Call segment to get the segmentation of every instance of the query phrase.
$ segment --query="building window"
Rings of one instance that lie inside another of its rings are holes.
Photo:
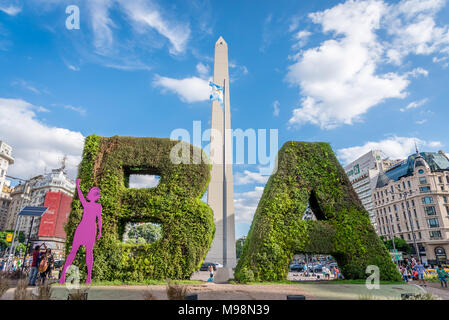
[[[398,232],[401,232],[401,229],[400,224],[397,224]]]
[[[421,232],[418,232],[418,235],[419,239],[423,239],[422,238]]]
[[[406,221],[406,228],[408,232],[409,230],[408,221],[407,223]]]
[[[393,194],[394,190],[394,187],[392,185],[391,187],[391,191]]]
[[[404,180],[402,184],[404,189],[406,189],[406,186]]]
[[[443,183],[442,178],[441,176],[438,176],[438,179],[439,183]]]
[[[422,203],[425,204],[429,204],[433,203],[433,199],[430,195],[429,197],[423,197],[422,199]]]
[[[449,206],[445,206],[446,210],[446,212],[449,216]]]
[[[388,210],[391,214],[391,207],[389,205]]]
[[[420,184],[426,184],[427,182],[426,178],[424,177],[420,177],[419,180]]]
[[[446,181],[449,185],[449,176],[446,176]]]
[[[420,229],[419,223],[417,219],[416,221],[416,228],[419,229]]]
[[[410,234],[407,234],[408,240],[411,240]]]
[[[431,231],[429,232],[430,238],[441,238],[441,231]]]
[[[434,228],[439,227],[438,219],[434,218],[433,219],[429,219],[427,220],[428,224],[428,225],[430,228]]]
[[[415,204],[414,200],[411,200],[412,205],[414,208]]]
[[[404,239],[404,236],[402,234],[400,235],[401,239],[405,240]]]
[[[417,218],[417,214],[416,209],[413,209],[415,218]]]
[[[402,210],[403,209],[405,208],[404,203],[401,203]]]
[[[410,181],[407,181],[408,187],[411,188],[411,184]]]
[[[394,225],[392,225],[392,233],[395,233]]]
[[[426,186],[418,188],[420,189],[420,192],[430,192],[430,186]]]
[[[398,213],[395,213],[396,219],[396,221],[399,221],[399,218]],[[448,214],[449,214],[449,213],[448,212]]]
[[[419,172],[419,174],[423,174],[425,172],[421,169],[417,172]]]
[[[424,208],[426,215],[436,215],[436,211],[434,206],[426,206],[428,207],[424,207]]]

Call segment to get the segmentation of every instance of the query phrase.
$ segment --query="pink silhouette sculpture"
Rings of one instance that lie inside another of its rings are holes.
[[[93,249],[96,239],[100,239],[102,228],[102,220],[101,216],[102,212],[102,205],[95,202],[101,198],[99,187],[92,187],[86,197],[90,201],[86,201],[80,188],[80,179],[76,179],[76,184],[78,195],[84,210],[81,222],[79,224],[75,232],[72,244],[72,248],[66,260],[59,283],[61,284],[65,283],[66,270],[72,263],[80,246],[84,245],[86,249],[86,262],[88,274],[85,284],[91,284],[91,276],[93,264]],[[99,232],[97,238],[97,217],[98,219],[98,224]]]

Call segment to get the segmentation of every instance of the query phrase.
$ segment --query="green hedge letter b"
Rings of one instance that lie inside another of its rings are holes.
[[[190,164],[173,164],[170,160],[170,152],[179,141],[157,138],[114,137],[108,138],[93,135],[86,138],[83,156],[78,175],[82,182],[81,188],[84,192],[97,185],[102,191],[101,203],[103,207],[103,228],[102,237],[97,243],[94,249],[93,279],[100,280],[142,281],[146,279],[188,279],[193,272],[197,271],[211,245],[215,229],[212,210],[200,200],[207,188],[210,177],[210,168],[206,161],[199,162],[190,161]],[[122,242],[125,225],[130,222],[150,222],[159,223],[162,227],[162,237],[155,242],[137,245]],[[160,181],[157,187],[149,189],[129,189],[129,178],[130,174],[160,175]],[[70,246],[74,231],[82,216],[82,210],[79,200],[75,197],[72,203],[72,209],[66,229],[67,233],[67,252]],[[203,153],[191,145],[186,143],[187,148],[191,148],[190,157]],[[79,254],[75,263],[82,269],[84,257]],[[202,155],[204,160],[208,156]]]
[[[343,275],[348,279],[366,279],[365,270],[368,265],[378,265],[381,280],[400,280],[400,276],[386,248],[376,234],[370,222],[369,217],[328,143],[286,142],[278,154],[278,170],[268,181],[256,211],[242,254],[235,271],[235,279],[242,281],[274,281],[286,279],[290,261],[295,253],[330,254],[336,259]],[[302,220],[308,202],[318,221]]]

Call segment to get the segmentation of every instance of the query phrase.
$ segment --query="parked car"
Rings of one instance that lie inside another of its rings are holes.
[[[59,259],[60,260],[55,260],[54,263],[54,269],[62,268],[64,265],[65,260]]]
[[[322,272],[322,265],[318,263],[315,263],[307,265],[308,271],[314,273]]]
[[[290,266],[290,271],[295,272],[299,272],[304,271],[304,264],[293,264],[291,265]]]
[[[200,270],[201,271],[208,271],[208,267],[211,265],[213,266],[213,270],[216,271],[217,267],[217,265],[220,265],[216,263],[206,262],[205,262],[201,265]]]

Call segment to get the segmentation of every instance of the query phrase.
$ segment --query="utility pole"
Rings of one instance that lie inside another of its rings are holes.
[[[422,262],[421,257],[418,246],[417,245],[415,233],[411,215],[408,204],[407,199],[409,192],[405,191],[401,191],[400,187],[399,189],[398,187],[399,193],[391,192],[389,192],[390,194],[404,196],[405,206],[406,211],[407,209],[407,215],[408,217],[413,239],[413,242],[416,254],[418,257],[419,262]],[[411,191],[410,189],[410,196],[413,192],[412,189]],[[394,244],[394,234],[393,236],[393,246]]]

